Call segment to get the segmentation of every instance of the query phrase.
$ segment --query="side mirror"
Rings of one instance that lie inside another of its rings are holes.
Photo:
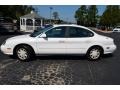
[[[39,37],[46,38],[47,37],[45,33],[44,33]]]

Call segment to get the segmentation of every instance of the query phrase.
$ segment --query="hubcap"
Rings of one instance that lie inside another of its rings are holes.
[[[28,55],[27,56],[27,52],[24,48],[20,48],[19,50],[18,48],[17,54],[20,59],[23,60],[27,59]]]
[[[93,59],[98,59],[100,55],[100,53],[99,49],[92,49],[90,52],[90,57]]]

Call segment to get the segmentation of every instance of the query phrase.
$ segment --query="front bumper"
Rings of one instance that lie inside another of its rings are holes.
[[[5,54],[9,55],[13,55],[13,51],[12,48],[9,48],[4,45],[1,45],[0,47],[0,51]]]

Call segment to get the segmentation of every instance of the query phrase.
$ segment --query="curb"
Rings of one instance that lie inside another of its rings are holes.
[[[114,31],[105,31],[97,29],[95,31],[101,32],[104,33],[112,33]]]

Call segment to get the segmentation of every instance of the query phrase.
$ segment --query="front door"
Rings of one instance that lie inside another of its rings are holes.
[[[46,37],[44,38],[40,37],[42,38],[37,38],[37,45],[39,54],[61,54],[66,53],[66,48],[65,44],[66,40],[65,34],[66,30],[66,27],[58,27],[54,28],[51,28],[53,29],[49,30],[43,34],[46,34]]]

